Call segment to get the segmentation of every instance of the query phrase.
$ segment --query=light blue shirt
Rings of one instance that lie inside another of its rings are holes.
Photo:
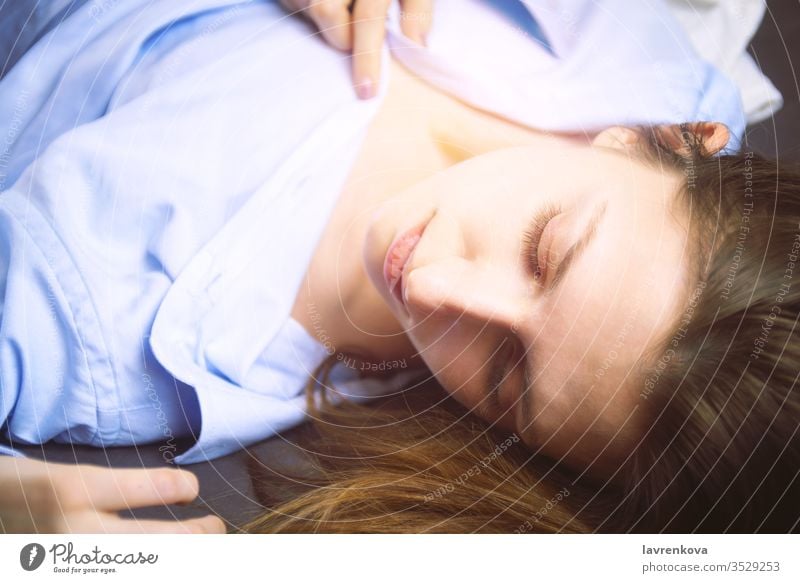
[[[286,15],[276,3],[209,0],[98,0],[66,3],[25,40],[30,46],[0,81],[0,303],[0,420],[11,443],[73,442],[102,446],[139,444],[195,435],[196,443],[174,461],[190,464],[226,454],[301,422],[305,414],[303,386],[330,349],[289,316],[312,254],[389,82],[386,65],[377,100],[357,101],[350,86],[350,58],[326,46],[306,22]],[[532,127],[570,131],[599,129],[611,124],[669,123],[707,119],[723,121],[739,136],[745,126],[735,86],[696,56],[659,1],[561,2],[558,14],[544,9],[554,3],[436,0],[435,25],[424,50],[400,34],[398,8],[392,8],[387,45],[398,59],[426,80],[472,104]],[[356,372],[341,366],[334,379],[344,393],[363,398],[397,390],[415,375],[404,370],[385,383],[359,380]]]

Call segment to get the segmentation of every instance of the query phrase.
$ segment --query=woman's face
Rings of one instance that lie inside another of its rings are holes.
[[[686,291],[687,238],[673,203],[683,177],[675,170],[655,169],[622,151],[607,147],[577,145],[546,139],[547,147],[534,146],[496,151],[470,159],[419,184],[387,202],[373,217],[364,247],[364,259],[370,277],[436,378],[455,398],[482,417],[519,436],[535,450],[579,468],[604,474],[639,440],[645,418],[637,411],[644,382],[637,364],[651,347],[668,335],[678,318]],[[387,252],[398,237],[402,242],[393,246],[394,265],[385,263]],[[403,274],[394,293],[385,279]]]

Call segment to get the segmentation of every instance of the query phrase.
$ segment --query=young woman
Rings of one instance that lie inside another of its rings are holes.
[[[483,3],[458,4],[459,29],[440,25],[425,49],[390,31],[394,53],[412,72],[384,58],[380,101],[358,102],[350,89],[347,63],[271,4],[202,1],[188,8],[88,3],[50,28],[0,83],[16,132],[8,151],[2,205],[7,269],[3,321],[3,413],[11,442],[71,441],[103,446],[195,436],[188,451],[165,450],[165,457],[184,464],[223,455],[299,422],[308,412],[303,388],[309,376],[346,395],[368,399],[430,378],[490,426],[492,434],[461,413],[450,419],[438,410],[439,393],[426,394],[424,440],[411,429],[419,423],[379,424],[376,438],[345,441],[370,457],[362,470],[343,468],[346,490],[320,490],[269,515],[252,529],[431,530],[538,530],[545,515],[549,529],[696,528],[684,516],[726,528],[756,528],[754,514],[772,529],[778,490],[796,468],[791,447],[797,402],[790,382],[793,287],[781,292],[798,216],[789,193],[778,216],[760,177],[776,178],[774,166],[751,157],[713,157],[730,142],[726,126],[706,121],[713,110],[738,135],[742,122],[730,84],[636,11],[622,10],[646,52],[608,42],[605,61],[594,51],[613,30],[597,12],[585,22],[520,14],[512,21],[524,34],[486,33],[505,19],[463,16]],[[191,498],[193,485],[168,482],[167,494],[145,473],[122,475],[93,470],[85,496],[65,486],[86,470],[4,459],[3,520],[30,529],[96,530],[218,528],[216,523],[129,525],[108,513],[122,505]],[[748,256],[774,258],[761,278],[748,273]],[[729,502],[708,503],[713,494],[729,495],[747,509],[733,517]],[[52,504],[22,505],[33,483]],[[752,248],[738,241],[737,217],[750,228]],[[790,217],[770,238],[758,233],[779,216]],[[762,368],[773,359],[781,372],[765,386]],[[770,333],[760,338],[740,322],[743,314]],[[552,32],[572,22],[573,40]],[[662,76],[674,91],[650,87]],[[755,484],[777,495],[751,496]],[[314,371],[337,364],[329,378]],[[722,344],[739,337],[738,352]],[[530,128],[561,129],[555,136]],[[652,58],[662,67],[647,74]]]
[[[382,290],[444,390],[467,408],[459,409],[427,385],[409,401],[375,412],[361,406],[318,410],[317,432],[303,437],[297,446],[313,454],[321,473],[307,482],[318,487],[292,500],[281,500],[263,471],[256,470],[263,498],[274,509],[245,527],[250,532],[582,532],[586,531],[703,532],[789,532],[797,527],[798,426],[797,343],[798,294],[792,283],[800,249],[800,174],[795,167],[776,172],[775,163],[749,153],[712,157],[714,146],[683,131],[619,130],[617,145],[604,151],[601,134],[592,147],[555,144],[500,151],[461,165],[414,189],[437,207],[403,272],[403,295],[395,298],[386,286]],[[537,227],[539,246],[519,264],[519,245],[510,233],[522,232],[531,183],[556,194],[549,222]],[[450,192],[484,192],[482,161],[522,179],[476,213],[468,206],[447,207]],[[568,180],[559,160],[580,165],[587,182]],[[322,366],[308,389],[336,391]],[[504,229],[480,228],[495,212],[507,222]],[[556,170],[554,184],[543,180],[539,160]],[[519,171],[522,156],[539,171],[535,177]],[[614,176],[590,173],[599,159]],[[628,192],[619,176],[639,176]],[[537,283],[531,292],[523,282],[532,276]],[[458,252],[442,253],[448,239]],[[374,237],[385,223],[372,223]],[[508,218],[519,210],[518,225]],[[483,250],[471,256],[464,248]]]

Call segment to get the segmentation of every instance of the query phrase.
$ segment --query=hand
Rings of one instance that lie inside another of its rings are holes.
[[[280,0],[283,7],[292,12],[301,11],[319,28],[322,35],[330,45],[344,51],[353,51],[353,82],[358,96],[364,100],[375,96],[380,76],[380,56],[385,34],[385,20],[392,0],[309,0]],[[421,45],[425,45],[425,37],[430,27],[433,0],[400,0],[402,13],[401,28],[404,34]],[[352,15],[350,8],[352,2]]]
[[[113,469],[87,465],[72,465],[49,463],[31,459],[0,456],[0,533],[225,533],[225,525],[217,516],[211,516],[181,521],[122,519],[116,513],[120,510],[139,507],[189,502],[197,497],[199,489],[196,477],[188,471],[165,469]]]

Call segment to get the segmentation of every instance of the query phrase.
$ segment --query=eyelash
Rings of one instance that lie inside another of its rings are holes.
[[[524,253],[526,258],[526,264],[529,268],[535,280],[540,280],[542,275],[541,267],[538,262],[538,247],[543,233],[546,226],[549,221],[562,212],[562,207],[558,204],[551,203],[536,212],[523,234]]]

